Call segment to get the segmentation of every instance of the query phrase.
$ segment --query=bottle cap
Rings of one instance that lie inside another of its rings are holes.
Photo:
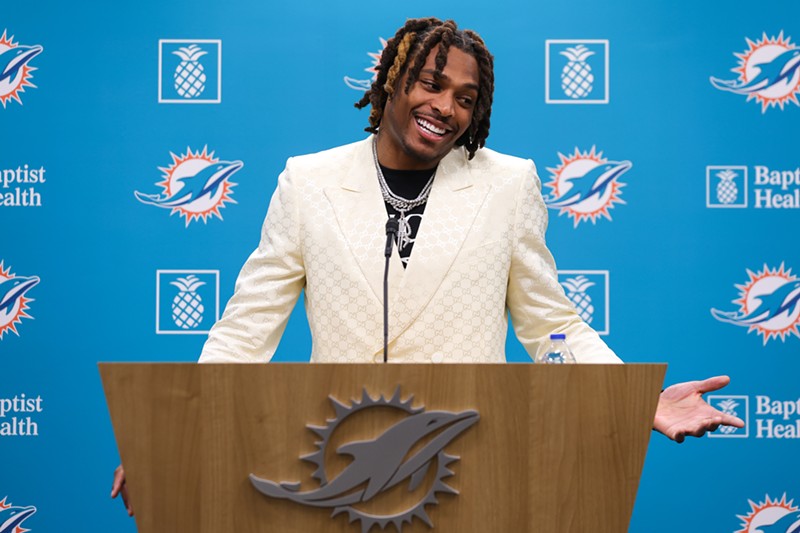
[[[566,335],[564,334],[551,334],[550,337],[551,340],[564,340],[566,339]]]

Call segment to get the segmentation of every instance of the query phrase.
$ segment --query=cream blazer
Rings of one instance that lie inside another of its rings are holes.
[[[545,242],[547,216],[534,163],[481,148],[470,162],[460,147],[441,160],[408,265],[405,270],[395,249],[390,261],[389,284],[389,357],[391,362],[504,362],[509,311],[518,338],[532,356],[552,332],[564,333],[579,362],[621,362],[592,329],[581,320],[557,280],[556,266]],[[289,159],[270,204],[259,245],[244,265],[224,314],[210,332],[199,362],[266,362],[272,357],[302,289],[313,341],[311,362],[365,363],[383,359],[383,284],[386,211],[376,176],[370,139],[314,154]]]

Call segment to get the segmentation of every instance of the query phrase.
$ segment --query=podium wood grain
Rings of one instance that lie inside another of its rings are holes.
[[[140,533],[235,531],[239,533],[361,532],[360,524],[349,524],[345,513],[331,519],[331,511],[266,497],[250,486],[249,474],[276,481],[302,481],[302,491],[320,486],[311,477],[315,466],[298,458],[315,451],[318,438],[305,424],[323,425],[336,415],[327,397],[329,393],[347,405],[367,388],[372,397],[391,396],[398,385],[403,399],[413,394],[415,406],[448,411],[479,410],[481,420],[448,445],[445,452],[462,457],[450,467],[456,475],[443,480],[461,495],[438,494],[439,504],[425,508],[438,532],[627,532],[666,365],[361,365],[291,364],[245,365],[143,364],[100,364],[106,395]],[[335,431],[327,448],[325,467],[330,480],[348,463],[333,450],[343,443],[374,436],[404,415],[394,408],[383,408],[351,416]],[[403,510],[418,502],[433,480],[432,471],[420,488],[411,494],[405,482],[357,508],[382,515]],[[416,518],[406,533],[430,530]]]

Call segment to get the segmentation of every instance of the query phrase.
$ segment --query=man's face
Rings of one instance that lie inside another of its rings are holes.
[[[479,87],[479,73],[477,61],[474,57],[452,46],[448,53],[447,62],[441,76],[435,76],[435,58],[438,47],[430,52],[417,80],[406,95],[404,90],[407,73],[399,80],[392,97],[386,104],[379,131],[378,142],[378,155],[381,164],[390,168],[411,170],[432,168],[451,151],[457,141],[466,131],[471,123]]]

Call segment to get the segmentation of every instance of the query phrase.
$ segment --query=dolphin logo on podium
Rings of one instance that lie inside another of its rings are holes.
[[[318,451],[300,458],[317,466],[313,476],[321,485],[317,488],[301,492],[301,482],[276,482],[250,474],[251,483],[258,491],[273,498],[290,500],[304,505],[333,508],[332,517],[346,512],[350,522],[361,520],[362,532],[367,532],[376,524],[383,529],[391,522],[399,533],[405,523],[410,523],[415,516],[433,528],[432,523],[425,510],[425,506],[438,503],[436,493],[459,494],[456,490],[445,483],[444,479],[455,474],[448,466],[460,458],[445,453],[444,448],[481,418],[476,410],[468,410],[460,412],[426,411],[420,407],[412,407],[413,396],[402,402],[399,387],[390,399],[372,399],[364,388],[361,399],[348,406],[329,396],[337,417],[328,420],[325,426],[307,425],[309,429],[323,440],[317,442]],[[337,448],[336,453],[354,459],[337,475],[328,482],[324,462],[327,445],[334,430],[351,415],[375,407],[388,407],[398,409],[407,415],[374,438],[346,443]],[[369,501],[408,480],[408,491],[413,492],[420,488],[435,468],[434,478],[415,505],[401,513],[382,515],[362,512],[356,506],[360,503]]]

